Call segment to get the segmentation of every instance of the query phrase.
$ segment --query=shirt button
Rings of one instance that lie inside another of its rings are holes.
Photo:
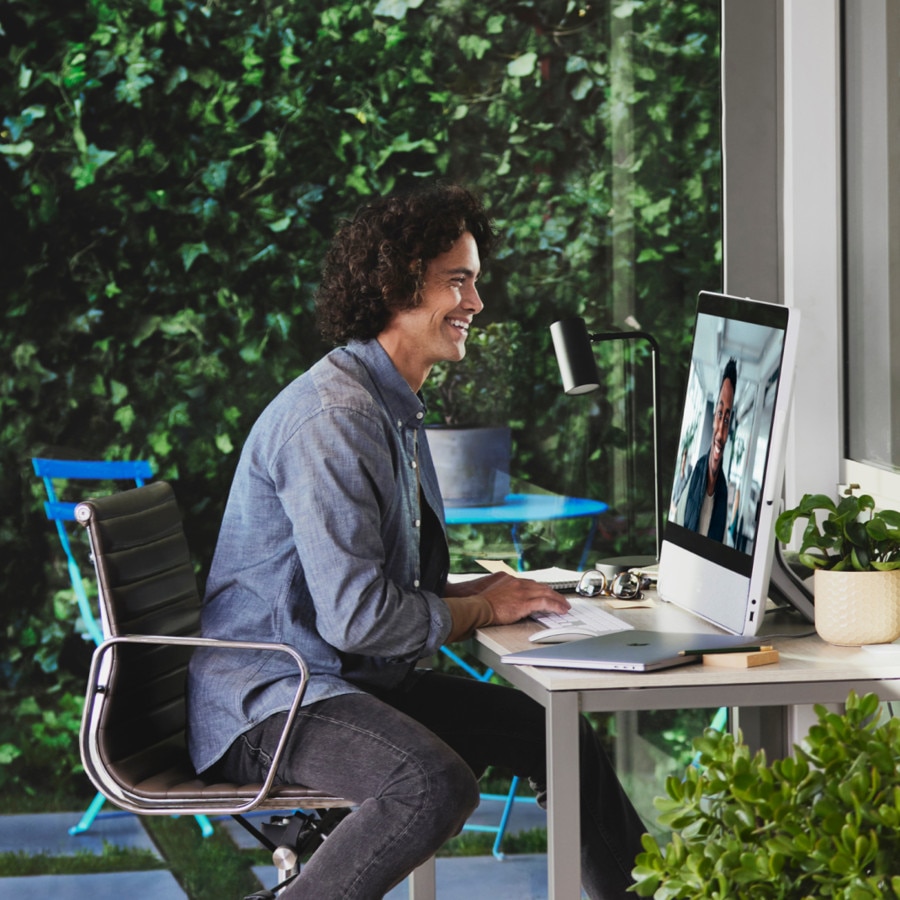
[[[415,579],[413,583],[414,587],[417,588],[420,586],[420,582],[419,579]]]
[[[420,420],[424,418],[424,413],[420,411],[416,413],[416,418]]]
[[[420,519],[416,519],[414,522],[415,527],[417,527],[417,528],[421,526],[421,521]]]
[[[417,462],[416,460],[412,460],[411,463],[411,467],[414,469],[418,468],[417,467]]]

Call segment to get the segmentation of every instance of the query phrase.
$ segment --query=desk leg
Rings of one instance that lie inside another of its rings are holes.
[[[436,858],[432,857],[416,869],[408,876],[409,900],[436,900]]]
[[[578,900],[581,896],[580,848],[580,789],[578,739],[578,724],[579,706],[577,692],[550,692],[546,709],[548,793],[548,900]]]

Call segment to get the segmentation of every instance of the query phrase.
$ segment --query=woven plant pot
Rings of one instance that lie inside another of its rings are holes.
[[[873,571],[869,572],[816,570],[814,577],[815,628],[823,640],[835,645],[858,646],[865,644],[890,643],[900,637],[900,570],[884,572]]]

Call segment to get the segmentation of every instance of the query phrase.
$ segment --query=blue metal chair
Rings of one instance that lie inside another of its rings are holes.
[[[65,523],[75,521],[74,514],[76,503],[60,500],[56,487],[56,481],[128,481],[139,487],[154,476],[149,461],[95,461],[33,458],[32,462],[35,474],[42,479],[47,496],[44,506],[48,519],[54,523],[66,558],[68,571],[79,609],[80,616],[87,633],[97,646],[104,640],[101,626],[94,613],[86,592],[80,568],[72,547]]]
[[[47,518],[54,523],[66,558],[68,572],[86,634],[98,647],[104,640],[103,628],[95,615],[85,587],[80,567],[69,536],[66,523],[75,522],[75,508],[78,503],[61,499],[57,490],[57,482],[128,482],[140,488],[155,475],[150,463],[142,460],[130,461],[110,461],[57,459],[37,457],[31,460],[35,474],[42,479],[47,496],[44,506]],[[106,798],[99,792],[76,824],[69,829],[69,833],[75,835],[87,831],[98,817],[113,817],[129,814],[123,812],[99,813]],[[197,815],[196,820],[206,838],[214,832],[207,816]]]
[[[483,793],[480,795],[482,800],[503,802],[500,821],[497,825],[486,825],[471,823],[464,824],[464,830],[496,834],[492,850],[493,856],[498,860],[503,860],[504,855],[501,849],[502,843],[511,813],[515,802],[536,803],[536,797],[516,797],[519,781],[519,776],[513,776],[508,793],[504,794]],[[481,672],[450,648],[442,645],[441,652],[472,677],[479,681],[488,682],[493,674],[493,668]]]

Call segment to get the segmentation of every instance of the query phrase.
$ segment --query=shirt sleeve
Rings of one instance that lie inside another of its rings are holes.
[[[414,586],[419,556],[414,511],[403,507],[417,501],[414,470],[403,453],[402,443],[385,434],[386,419],[375,412],[329,407],[307,418],[280,448],[273,466],[277,495],[292,525],[293,536],[306,585],[315,605],[316,628],[325,640],[342,652],[413,661],[436,652],[451,631],[451,613],[445,602],[435,594]]]

